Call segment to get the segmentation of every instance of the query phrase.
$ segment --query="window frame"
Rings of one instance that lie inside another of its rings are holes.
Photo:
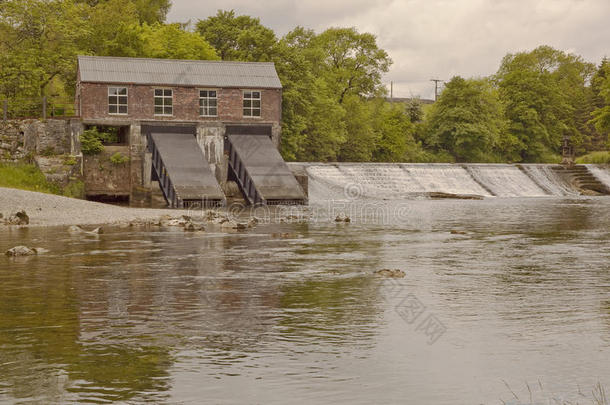
[[[242,117],[249,119],[258,119],[262,118],[262,90],[254,89],[250,89],[246,90],[242,90]],[[247,99],[246,96],[246,93],[258,93],[260,97],[256,98],[251,97]],[[259,101],[259,106],[255,107],[251,106],[253,101]],[[248,107],[245,106],[247,100],[250,101],[251,105]],[[250,111],[251,115],[246,115],[245,112],[247,108]],[[258,110],[258,115],[251,114],[256,110]]]
[[[198,96],[199,104],[199,117],[218,117],[218,89],[212,88],[200,88],[198,90],[199,98]],[[202,100],[207,100],[209,104],[209,100],[215,100],[215,106],[211,107],[210,105],[202,106]],[[216,108],[216,114],[209,114],[210,108]],[[209,93],[207,97],[202,97],[200,93],[205,91]],[[210,97],[209,94],[212,91],[216,93],[215,97]],[[203,109],[207,109],[208,114],[202,114]]]
[[[173,111],[173,105],[174,107],[173,98],[174,93],[172,88],[153,88],[153,110],[154,116],[161,116],[170,117],[174,116]],[[162,100],[162,104],[160,106],[163,112],[158,114],[155,109],[159,106],[155,103],[157,98],[159,98]],[[171,114],[166,114],[164,109],[169,108],[167,107],[171,108]],[[171,100],[171,105],[166,105],[165,102],[166,98]],[[157,90],[163,91],[161,96],[156,95]],[[166,90],[171,92],[171,96],[166,96],[165,94]]]
[[[119,86],[113,85],[115,86],[107,86],[107,103],[108,107],[107,111],[108,115],[128,115],[129,111],[129,106],[128,108],[129,100],[129,91],[127,86]],[[126,104],[120,103],[120,97],[126,97]],[[116,97],[116,103],[110,103],[110,97]],[[116,112],[110,112],[111,105],[116,107]],[[120,112],[120,107],[125,106],[125,113]],[[125,89],[125,95],[119,94],[119,93],[121,89]],[[111,95],[111,89],[116,89],[116,93]]]

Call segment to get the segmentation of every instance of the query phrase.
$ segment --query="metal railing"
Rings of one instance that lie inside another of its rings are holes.
[[[13,119],[34,118],[41,118],[43,119],[55,117],[71,117],[76,115],[74,104],[74,100],[65,98],[51,97],[40,97],[36,98],[19,98],[1,99],[0,106],[3,120]]]

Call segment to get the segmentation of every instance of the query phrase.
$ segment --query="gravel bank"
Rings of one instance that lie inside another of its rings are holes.
[[[0,187],[0,212],[6,218],[11,214],[24,209],[30,218],[30,226],[51,226],[119,224],[137,220],[148,220],[157,219],[162,215],[169,215],[173,217],[188,214],[187,210],[150,209],[142,208],[129,208],[42,193]]]

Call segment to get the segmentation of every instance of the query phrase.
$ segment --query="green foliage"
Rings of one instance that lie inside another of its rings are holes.
[[[81,49],[79,45],[90,35],[90,27],[86,22],[87,5],[75,4],[69,0],[14,0],[0,2],[0,75],[0,95],[13,98],[41,96],[45,95],[47,88],[56,77],[66,82],[74,81],[75,63],[76,56]]]
[[[576,163],[581,164],[610,164],[610,151],[595,151],[597,152],[592,152],[586,155],[581,156],[575,159]]]
[[[162,58],[177,59],[208,60],[217,60],[218,58],[214,49],[198,34],[186,31],[178,24],[142,24],[132,23],[120,25],[116,31],[116,35],[112,40],[107,42],[103,53],[115,56]]]
[[[111,163],[118,166],[118,165],[122,165],[126,163],[130,160],[128,156],[126,156],[119,152],[115,152],[109,159]]]
[[[463,162],[481,162],[496,161],[495,152],[501,144],[504,149],[508,145],[515,144],[513,140],[502,139],[511,135],[505,133],[506,122],[502,106],[497,93],[487,80],[475,79],[466,80],[458,76],[448,82],[437,103],[433,105],[429,115],[427,128],[430,146],[439,151],[445,151],[453,156],[456,161]]]
[[[595,125],[596,129],[601,133],[600,140],[601,145],[605,142],[606,146],[610,146],[610,61],[604,58],[592,82],[592,87],[596,97],[596,108],[592,113],[593,118],[591,122]]]
[[[60,188],[56,185],[47,181],[43,173],[39,170],[37,166],[32,164],[15,163],[17,164],[0,163],[0,187],[14,188],[33,191],[56,194],[61,194]]]
[[[93,127],[84,131],[83,132],[80,137],[81,146],[81,150],[84,155],[93,155],[101,153],[104,149],[102,141],[106,134],[98,132],[97,128]]]
[[[527,162],[542,161],[542,156],[554,154],[559,150],[564,137],[570,138],[573,145],[578,148],[585,140],[587,136],[584,106],[587,94],[585,85],[590,78],[593,70],[591,65],[582,61],[580,57],[559,51],[547,46],[542,46],[532,51],[506,55],[495,78],[500,92],[500,96],[506,107],[506,115],[510,122],[507,132],[517,140],[516,147],[521,160]]]
[[[271,61],[277,41],[274,31],[261,24],[259,19],[244,15],[236,16],[234,10],[226,11],[218,10],[217,14],[197,22],[196,27],[197,32],[214,47],[222,60],[259,61]]]
[[[77,164],[77,161],[75,157],[71,155],[66,155],[68,156],[64,156],[63,160],[63,164],[66,165],[73,166]]]
[[[85,186],[83,181],[79,180],[72,180],[62,189],[62,194],[67,197],[74,198],[85,199]]]

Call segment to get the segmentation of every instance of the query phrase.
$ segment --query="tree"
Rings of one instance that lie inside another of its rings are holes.
[[[547,46],[541,46],[532,51],[506,55],[495,78],[502,100],[506,106],[506,114],[510,121],[509,133],[518,139],[521,161],[545,161],[557,156],[564,137],[570,138],[574,146],[578,147],[583,144],[587,133],[583,127],[583,107],[586,97],[586,85],[592,72],[591,65],[584,62],[580,57],[562,52]]]
[[[593,145],[595,149],[610,148],[610,61],[606,58],[604,58],[592,80],[591,86],[594,97],[594,110],[591,114],[593,118],[590,122],[595,125],[595,127],[598,132],[596,139],[597,142]]]
[[[444,150],[450,153],[457,161],[466,162],[483,162],[496,160],[495,153],[500,145],[504,147],[511,142],[502,139],[506,125],[502,107],[497,92],[486,79],[466,79],[456,76],[447,83],[439,99],[433,106],[430,115],[427,129],[430,143],[438,150]],[[511,153],[507,150],[503,151],[510,157]]]
[[[54,79],[73,80],[76,56],[82,50],[79,46],[89,35],[91,29],[84,23],[87,9],[85,5],[73,3],[69,0],[15,0],[0,3],[0,67],[0,94],[11,97],[25,97],[44,96],[48,87]]]
[[[196,29],[217,51],[222,60],[263,61],[271,61],[277,40],[274,32],[261,24],[259,19],[244,15],[236,16],[234,10],[226,11],[218,10],[217,14],[204,20],[199,20],[196,25]]]
[[[369,33],[358,33],[355,28],[331,28],[312,39],[312,45],[319,51],[315,53],[316,57],[314,65],[315,73],[324,76],[337,95],[339,103],[343,103],[346,96],[351,94],[363,97],[368,97],[383,94],[385,88],[381,86],[381,80],[382,74],[387,72],[392,62],[386,52],[377,46],[375,36]]]
[[[201,60],[217,60],[218,58],[214,49],[199,35],[185,30],[178,24],[159,24],[149,25],[145,23],[141,25],[137,24],[121,25],[118,29],[114,38],[107,42],[104,54],[111,56],[145,57],[154,58],[186,59]]]
[[[151,25],[157,23],[163,23],[171,6],[171,0],[130,0],[124,1],[119,4],[112,0],[77,0],[78,3],[83,3],[93,8],[104,8],[112,13],[117,12],[129,11],[133,9],[136,11],[137,18],[139,23],[146,23]],[[113,3],[116,8],[106,7],[106,3]],[[114,23],[116,22],[109,18],[108,22]]]
[[[383,99],[376,99],[369,102],[372,111],[371,115],[373,131],[377,134],[377,142],[372,157],[374,161],[383,162],[391,162],[412,161],[416,160],[421,152],[421,147],[415,142],[414,135],[415,128],[411,121],[411,117],[406,108],[399,104],[392,104],[388,103]]]

